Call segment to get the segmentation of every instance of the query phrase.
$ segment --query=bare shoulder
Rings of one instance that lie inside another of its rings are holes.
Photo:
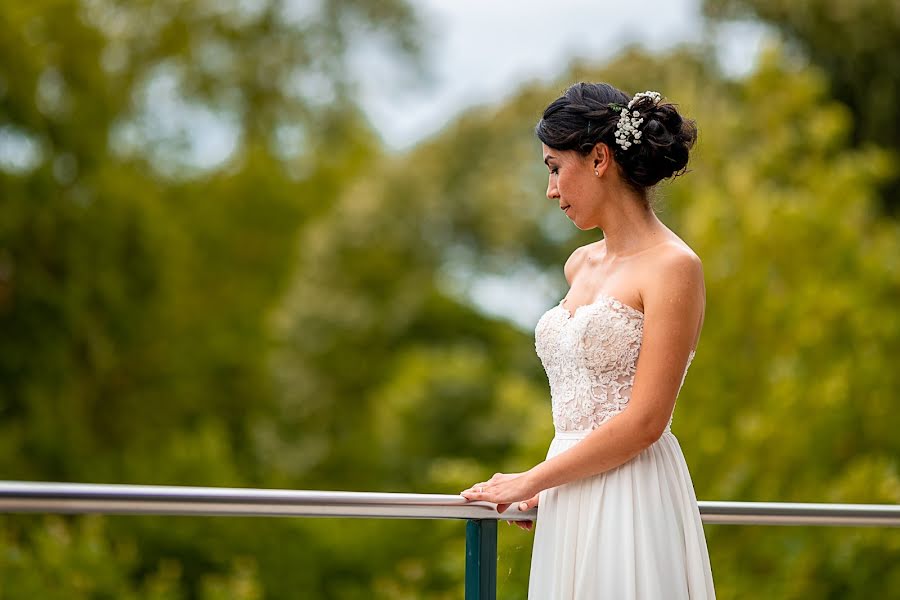
[[[702,314],[705,307],[705,288],[702,262],[699,256],[686,244],[678,239],[658,245],[645,259],[642,269],[646,275],[642,293],[644,306],[657,306],[676,304],[691,307]]]
[[[590,252],[598,249],[605,244],[605,240],[601,240],[576,248],[567,260],[564,267],[564,271],[567,282],[571,286],[575,276],[585,262]]]
[[[675,277],[681,276],[698,277],[702,283],[702,262],[699,256],[685,243],[678,241],[670,241],[659,245],[649,258],[647,265],[654,274],[655,278],[660,276]]]

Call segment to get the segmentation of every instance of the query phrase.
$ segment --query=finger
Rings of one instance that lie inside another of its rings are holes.
[[[465,495],[467,494],[483,492],[486,485],[486,482],[477,483],[459,493],[461,495]]]
[[[525,531],[531,531],[534,526],[534,521],[515,521],[517,526]]]
[[[492,501],[493,493],[484,486],[475,486],[475,488],[461,492],[460,495],[471,501],[479,500],[484,501]]]
[[[531,509],[537,506],[539,502],[539,494],[527,500],[519,503],[518,509],[523,512]]]

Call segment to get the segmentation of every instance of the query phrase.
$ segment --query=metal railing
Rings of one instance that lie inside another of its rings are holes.
[[[467,519],[465,600],[494,600],[496,596],[497,520],[534,520],[537,516],[537,510],[520,512],[515,505],[499,516],[494,505],[486,502],[469,502],[457,495],[282,490],[234,488],[19,482],[0,482],[0,513],[115,514],[221,516],[271,516],[423,519]],[[879,526],[900,527],[900,505],[733,502],[699,501],[702,522],[712,524],[807,525],[830,526]]]

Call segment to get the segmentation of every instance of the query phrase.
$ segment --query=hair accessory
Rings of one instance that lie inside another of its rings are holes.
[[[616,143],[626,151],[633,144],[640,144],[642,133],[638,127],[645,121],[638,110],[632,110],[635,104],[643,98],[648,98],[655,104],[661,100],[661,94],[653,91],[647,91],[635,94],[632,100],[628,103],[627,107],[621,109],[620,116],[615,133]]]

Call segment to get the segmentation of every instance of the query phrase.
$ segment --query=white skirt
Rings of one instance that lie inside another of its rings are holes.
[[[710,600],[715,598],[709,555],[695,493],[685,459],[676,437],[667,429],[659,439],[631,460],[607,472],[542,491],[540,495],[529,583],[529,600]],[[589,432],[558,432],[549,449],[548,459],[574,446]]]

